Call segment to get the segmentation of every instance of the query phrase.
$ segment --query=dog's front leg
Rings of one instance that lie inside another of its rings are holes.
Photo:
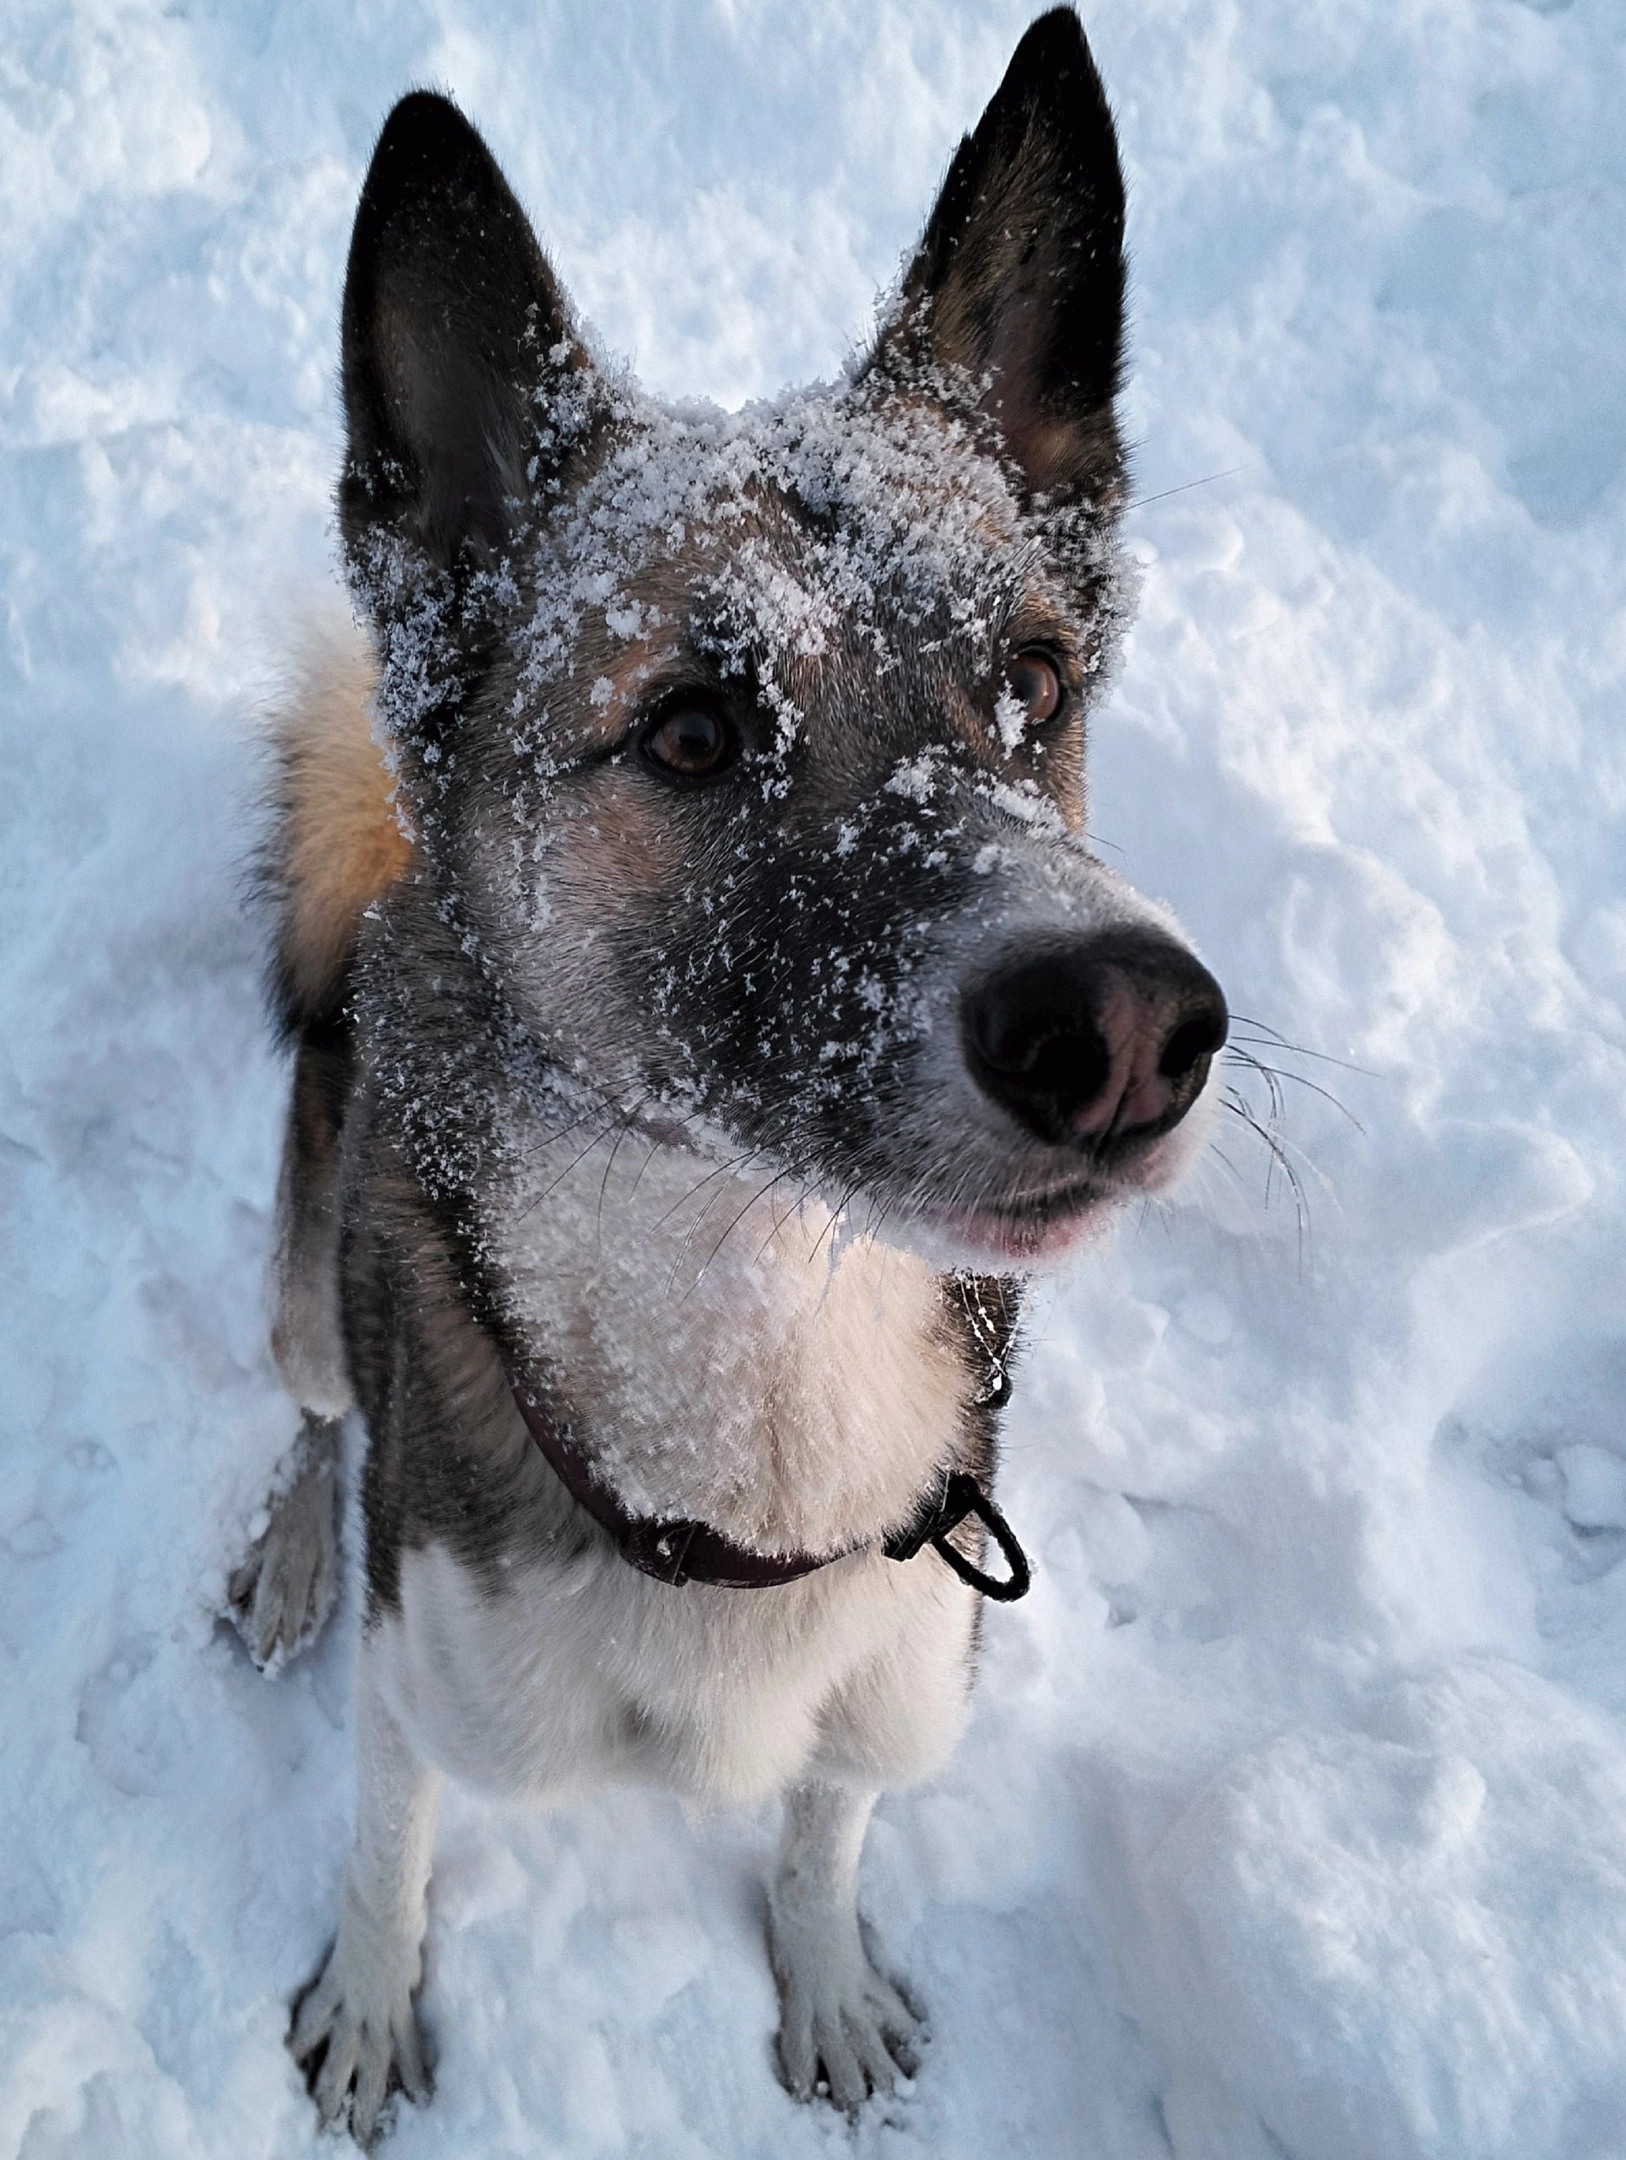
[[[324,2126],[347,2121],[358,2144],[370,2144],[393,2075],[411,2099],[427,2097],[430,2087],[413,2000],[420,1976],[431,1846],[441,1778],[419,1761],[379,1695],[370,1649],[364,1642],[358,1666],[356,1836],[346,1873],[337,1935],[319,1976],[296,2005],[289,2045],[306,2072]]]
[[[857,1907],[857,1879],[863,1839],[876,1797],[875,1791],[811,1782],[793,1787],[786,1796],[783,1840],[770,1898],[771,1954],[781,1999],[780,2060],[785,2083],[798,2098],[811,2098],[824,2080],[832,2103],[851,2112],[871,2091],[892,2089],[898,2069],[912,2075],[920,2025],[896,1989],[874,1969],[861,1939]]]
[[[307,1411],[300,1437],[283,1466],[284,1482],[270,1502],[268,1527],[229,1579],[229,1610],[260,1670],[272,1676],[318,1636],[333,1606],[338,1586],[338,1511],[340,1452],[340,1422]]]

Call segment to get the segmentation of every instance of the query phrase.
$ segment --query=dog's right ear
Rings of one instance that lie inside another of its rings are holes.
[[[1026,490],[1066,500],[1117,464],[1111,409],[1119,378],[1124,320],[1124,192],[1112,116],[1078,17],[1070,7],[1057,7],[1031,24],[976,129],[961,141],[870,364],[879,377],[968,405],[990,423]]]
[[[531,227],[481,137],[446,97],[415,91],[396,104],[380,135],[360,198],[349,253],[342,317],[342,376],[349,442],[338,499],[343,536],[352,549],[372,532],[393,531],[453,576],[500,560],[531,498],[546,485],[589,407],[592,374],[563,297]]]

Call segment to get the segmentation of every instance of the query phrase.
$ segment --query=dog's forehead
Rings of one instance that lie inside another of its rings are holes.
[[[911,630],[984,650],[1007,612],[1045,578],[1046,550],[1000,463],[938,404],[845,391],[807,393],[739,414],[629,402],[598,468],[548,519],[542,531],[529,644],[537,668],[560,665],[585,625],[646,648],[675,640],[709,651],[724,665],[764,673]]]

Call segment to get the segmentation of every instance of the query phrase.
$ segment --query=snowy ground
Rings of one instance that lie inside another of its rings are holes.
[[[772,1820],[702,1820],[641,1794],[540,1822],[450,1804],[437,1849],[427,2010],[442,2058],[434,2107],[401,2116],[398,2155],[727,2156],[1097,2160],[1615,2160],[1626,2151],[1626,1326],[1620,1231],[1626,1151],[1626,394],[1626,21],[1617,0],[1102,0],[1087,21],[1118,109],[1132,188],[1143,615],[1095,750],[1098,834],[1141,883],[1175,902],[1242,1012],[1314,1053],[1276,1056],[1307,1228],[1256,1139],[1234,1122],[1187,1195],[1045,1295],[1010,1426],[1006,1502],[1044,1563],[1029,1603],[993,1614],[974,1730],[942,1783],[883,1805],[864,1893],[882,1942],[928,2004],[935,2039],[915,2090],[849,2131],[794,2108],[771,2079],[760,1881]],[[1020,3],[293,0],[8,0],[0,33],[1,1182],[0,1559],[0,2156],[260,2160],[314,2149],[313,2115],[282,2047],[287,2000],[322,1948],[348,1825],[350,1612],[313,1659],[268,1686],[212,1616],[293,1418],[267,1367],[260,1294],[282,1077],[265,1044],[238,884],[253,776],[250,718],[273,686],[287,617],[329,578],[337,301],[348,222],[373,128],[410,81],[449,86],[490,135],[589,316],[655,388],[737,401],[837,369],[1026,19]]]

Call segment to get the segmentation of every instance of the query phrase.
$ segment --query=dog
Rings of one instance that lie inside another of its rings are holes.
[[[983,1597],[1020,1594],[1027,1563],[992,1494],[1023,1277],[1175,1179],[1200,1145],[1226,1002],[1171,916],[1098,862],[1085,844],[1085,718],[1109,679],[1129,587],[1116,536],[1127,480],[1114,414],[1124,335],[1123,190],[1112,118],[1077,16],[1062,8],[1035,22],[949,174],[872,343],[839,383],[736,414],[656,405],[593,352],[484,141],[445,97],[415,91],[388,116],[360,196],[343,295],[341,539],[364,642],[318,653],[282,727],[272,842],[273,1001],[295,1065],[278,1204],[276,1363],[305,1420],[262,1539],[232,1582],[232,1602],[258,1661],[273,1668],[317,1631],[334,1596],[339,1420],[364,1420],[365,1609],[356,1686],[358,1817],[334,1939],[289,2033],[323,2120],[370,2142],[390,2091],[430,2091],[415,2005],[439,1781],[545,1803],[628,1778],[715,1803],[785,1794],[785,1833],[768,1903],[784,2084],[850,2111],[916,2061],[918,2016],[861,1939],[855,1885],[874,1798],[940,1768],[965,1719]]]

